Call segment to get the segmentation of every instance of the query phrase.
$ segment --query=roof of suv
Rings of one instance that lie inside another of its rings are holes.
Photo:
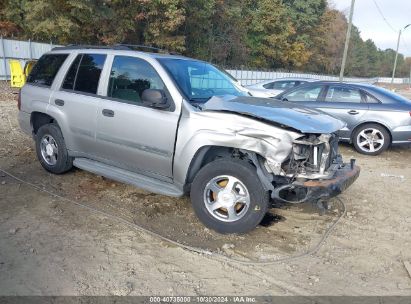
[[[62,51],[69,50],[67,51],[78,50],[111,50],[118,51],[135,52],[144,54],[154,58],[169,58],[178,59],[193,60],[197,60],[192,58],[191,58],[159,48],[149,46],[139,45],[117,44],[119,45],[107,46],[81,45],[71,45],[53,48],[51,51]]]

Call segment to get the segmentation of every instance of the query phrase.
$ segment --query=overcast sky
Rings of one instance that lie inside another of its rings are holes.
[[[391,48],[395,50],[398,37],[398,30],[411,23],[411,0],[356,0],[354,10],[353,22],[359,29],[364,40],[368,39],[372,39],[378,48],[383,49]],[[402,33],[399,51],[405,55],[411,57],[411,26]],[[343,12],[348,18],[351,0],[329,0],[332,6]],[[376,2],[382,13],[380,13],[374,1]],[[385,22],[381,14],[386,18]]]

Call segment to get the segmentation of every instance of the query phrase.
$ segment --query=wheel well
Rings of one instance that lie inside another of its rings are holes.
[[[386,130],[390,138],[390,144],[392,140],[392,135],[390,130],[384,125],[380,123],[376,122],[365,122],[355,127],[351,134],[351,139],[350,137],[351,143],[354,142],[354,135],[359,128],[365,125],[370,124],[375,124],[380,126]]]
[[[31,124],[33,129],[33,133],[36,134],[39,128],[44,125],[47,124],[56,122],[54,121],[56,120],[52,117],[46,114],[39,112],[33,112],[31,115]]]
[[[190,164],[186,179],[186,185],[190,185],[198,171],[207,164],[213,161],[218,158],[227,157],[236,157],[241,158],[239,150],[234,148],[219,146],[206,146],[201,148],[197,151]]]
[[[257,173],[263,186],[268,190],[272,190],[271,180],[266,171],[261,164],[263,157],[251,151],[242,150],[242,149],[219,146],[206,146],[199,149],[193,158],[190,164],[186,179],[185,186],[185,192],[190,192],[191,184],[199,170],[207,164],[219,158],[225,157],[230,158],[234,158],[242,161],[247,162],[256,168]]]

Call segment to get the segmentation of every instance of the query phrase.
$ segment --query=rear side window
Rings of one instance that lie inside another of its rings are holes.
[[[48,55],[43,55],[38,61],[33,68],[27,79],[28,83],[36,84],[50,87],[51,86],[56,75],[65,60],[68,56],[68,54],[50,54]]]
[[[277,81],[275,82],[269,83],[264,85],[264,88],[269,89],[282,90],[286,90],[294,87],[298,85],[300,83],[297,81]]]
[[[330,86],[327,93],[325,100],[327,102],[344,102],[357,103],[361,103],[362,101],[362,97],[359,89],[346,87],[338,86]]]
[[[106,55],[100,54],[79,54],[72,64],[66,75],[62,88],[68,90],[72,90],[87,93],[93,94],[97,94],[97,90],[101,73],[103,68],[106,57]]]
[[[376,98],[369,94],[365,93],[366,102],[369,103],[380,103],[380,101]]]
[[[72,64],[66,75],[65,79],[62,86],[64,90],[65,89],[72,90],[74,89],[74,84],[78,69],[78,68],[82,55],[78,55]]]

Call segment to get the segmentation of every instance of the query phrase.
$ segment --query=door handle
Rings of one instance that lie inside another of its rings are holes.
[[[348,111],[348,114],[352,115],[356,115],[360,113],[359,112],[355,110],[352,110]]]
[[[65,104],[64,100],[59,99],[55,99],[55,101],[54,101],[56,105],[60,106],[64,106],[64,102]]]
[[[114,111],[109,109],[103,109],[102,112],[103,115],[107,117],[114,117]]]

